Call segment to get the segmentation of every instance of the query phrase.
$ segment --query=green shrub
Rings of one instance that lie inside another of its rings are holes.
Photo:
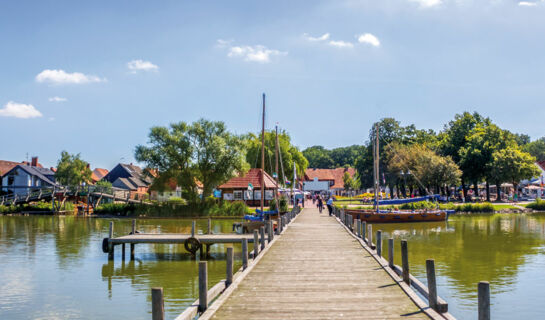
[[[487,212],[485,213],[493,212],[495,211],[493,205],[485,202],[486,203],[467,203],[456,207],[456,211],[467,212]]]
[[[434,209],[438,207],[435,203],[427,201],[420,201],[418,202],[406,203],[399,206],[399,209],[406,210],[417,210],[430,209]]]
[[[536,201],[527,205],[526,207],[530,209],[541,211],[545,211],[545,200],[541,200],[537,199]]]
[[[237,216],[244,215],[247,211],[247,205],[242,201],[236,201],[231,203],[230,210],[229,212],[231,216]]]
[[[270,211],[274,211],[277,210],[277,203],[276,199],[273,199],[269,201],[269,209]]]
[[[167,202],[168,204],[173,205],[186,205],[187,203],[188,202],[184,199],[179,197],[171,197]]]
[[[279,203],[279,211],[282,212],[288,212],[289,208],[289,202],[286,196],[281,196],[278,201]]]

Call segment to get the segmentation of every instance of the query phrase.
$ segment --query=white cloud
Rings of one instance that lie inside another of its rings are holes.
[[[373,46],[378,47],[380,46],[380,42],[378,38],[372,34],[368,33],[366,33],[358,36],[358,42],[368,44]]]
[[[321,36],[317,37],[313,37],[309,35],[306,33],[304,33],[303,36],[306,40],[313,42],[318,42],[325,41],[329,39],[330,35],[329,33],[326,33]]]
[[[250,62],[267,63],[271,62],[271,58],[275,56],[284,56],[288,54],[287,52],[271,49],[261,45],[249,46],[231,46],[232,40],[222,40],[220,39],[216,41],[219,48],[227,48],[228,50],[227,56],[233,58],[242,58],[246,61]]]
[[[12,101],[10,101],[4,105],[4,108],[0,109],[0,116],[7,117],[12,117],[26,119],[31,118],[42,117],[42,115],[33,105],[17,103]]]
[[[354,47],[353,43],[349,42],[347,42],[339,40],[340,41],[331,40],[329,43],[329,45],[340,48],[352,48]]]
[[[422,8],[429,8],[440,5],[442,2],[442,0],[409,0],[409,1],[418,3]]]
[[[48,121],[55,121],[55,118],[54,117],[50,117],[49,116]]]
[[[45,69],[35,77],[36,81],[41,83],[60,84],[82,84],[107,81],[103,79],[93,75],[86,75],[80,72],[68,73],[63,70],[55,70]]]
[[[535,2],[521,1],[517,3],[519,4],[517,5],[522,6],[526,6],[528,7],[535,6],[538,4]]]
[[[67,99],[62,97],[54,96],[56,97],[51,97],[47,100],[50,102],[63,102],[67,101]]]
[[[140,59],[136,60],[133,60],[127,63],[127,66],[129,70],[131,70],[132,73],[136,73],[138,71],[156,71],[158,70],[158,66],[154,64],[149,61],[144,61]]]

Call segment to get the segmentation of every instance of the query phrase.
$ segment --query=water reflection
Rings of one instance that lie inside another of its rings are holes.
[[[476,314],[476,305],[477,283],[482,280],[490,281],[492,296],[492,311],[496,318],[507,318],[507,315],[516,315],[512,310],[525,309],[524,313],[531,313],[530,309],[543,311],[545,308],[540,305],[527,306],[524,295],[539,294],[536,290],[538,286],[530,284],[529,287],[521,287],[520,278],[525,276],[524,267],[535,263],[536,255],[543,255],[543,247],[545,236],[545,216],[541,214],[520,214],[515,215],[497,214],[493,215],[452,216],[449,222],[408,224],[391,224],[373,225],[374,230],[382,229],[386,239],[392,236],[396,239],[394,248],[396,264],[401,264],[399,239],[409,239],[409,252],[411,273],[425,281],[425,259],[435,258],[438,277],[440,295],[447,297],[453,314],[462,318],[473,318]],[[519,292],[522,296],[509,303],[511,306],[507,312],[499,312],[506,306],[498,304],[504,294],[510,294],[514,291]],[[545,282],[545,277],[542,276],[535,281]]]
[[[165,295],[165,308],[168,318],[173,318],[196,299],[198,290],[198,260],[193,259],[185,250],[182,245],[140,244],[136,246],[136,259],[130,262],[128,245],[125,262],[121,258],[121,246],[116,247],[115,261],[109,261],[101,249],[101,240],[107,236],[110,220],[72,217],[40,217],[0,216],[0,273],[7,276],[0,277],[0,319],[28,319],[32,318],[53,319],[60,318],[81,319],[109,319],[114,314],[120,319],[148,318],[151,311],[150,287],[163,287]],[[137,221],[140,232],[191,232],[191,220],[146,219]],[[210,287],[225,277],[225,244],[211,246],[208,266]],[[131,228],[131,220],[113,219],[115,235],[129,234]],[[231,232],[232,220],[213,220],[213,232]],[[198,233],[207,232],[207,220],[197,220]],[[236,258],[235,267],[240,268],[240,246],[235,246]]]

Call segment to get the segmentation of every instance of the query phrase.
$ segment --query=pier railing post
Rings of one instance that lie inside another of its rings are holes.
[[[356,219],[356,233],[358,238],[362,237],[361,236],[361,221],[360,219]]]
[[[207,228],[208,226],[207,230],[208,234],[212,234],[211,218],[208,218],[208,224]]]
[[[403,281],[410,285],[410,277],[409,266],[408,253],[407,240],[401,240],[401,247],[402,267],[402,275]]]
[[[383,256],[382,255],[382,232],[381,230],[377,230],[376,235],[376,252],[379,257]]]
[[[242,239],[242,263],[243,269],[246,269],[248,266],[248,243],[247,239]]]
[[[152,320],[164,320],[164,305],[163,288],[152,288],[151,290],[152,306]]]
[[[194,219],[192,222],[191,233],[191,237],[195,237],[196,229],[196,222]]]
[[[438,311],[437,304],[437,295],[436,280],[434,260],[432,259],[427,259],[426,262],[426,268],[428,287],[428,300],[430,308],[434,309],[434,310]]]
[[[478,285],[478,320],[490,320],[490,293],[489,282],[481,281]]]
[[[110,221],[109,228],[109,232],[108,251],[108,260],[113,260],[114,258],[114,245],[111,241],[112,237],[113,239],[114,226],[114,222],[112,221]]]
[[[390,268],[393,268],[394,264],[394,240],[395,239],[392,238],[388,239],[388,263]]]
[[[208,284],[207,265],[207,261],[200,261],[199,264],[199,304],[198,311],[203,312],[207,309],[208,305]]]
[[[282,220],[280,217],[278,220],[277,232],[278,236],[282,231],[283,226],[282,225]]]
[[[366,221],[362,221],[361,224],[361,237],[364,241],[365,243],[366,239],[366,230],[367,226]]]
[[[234,255],[234,249],[233,247],[229,247],[227,248],[226,265],[226,287],[228,287],[233,281],[233,275]]]
[[[253,246],[254,250],[254,259],[256,259],[259,251],[259,239],[258,230],[255,230],[254,228],[254,234],[253,232],[254,237],[254,241]]]
[[[135,245],[136,244],[132,243],[130,245],[130,259],[133,260],[134,260],[135,249]],[[131,232],[133,235],[136,234],[136,219],[133,219],[132,221],[132,225]]]
[[[273,222],[271,218],[268,223],[268,243],[272,242],[274,235],[274,231]]]
[[[261,226],[259,232],[260,230],[260,240],[261,250],[264,250],[265,246],[265,227],[263,226]]]
[[[373,234],[372,225],[370,224],[367,225],[368,229],[367,235],[368,237],[368,243],[367,241],[368,246],[372,247],[373,245]]]

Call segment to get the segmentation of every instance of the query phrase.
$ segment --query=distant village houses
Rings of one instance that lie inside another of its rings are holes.
[[[31,163],[24,161],[20,163],[9,161],[0,161],[1,188],[3,193],[25,194],[33,187],[37,188],[39,187],[56,186],[55,175],[54,168],[44,168],[38,161],[38,157],[33,157]]]
[[[314,193],[321,193],[339,195],[343,193],[345,189],[343,177],[346,172],[353,178],[357,171],[353,168],[341,168],[329,169],[309,168],[306,169],[303,184],[303,191]]]
[[[265,205],[268,205],[270,200],[274,199],[275,192],[278,192],[278,186],[275,180],[268,173],[264,172],[264,177],[262,182],[261,173],[262,169],[254,168],[248,171],[245,175],[238,176],[231,179],[217,188],[217,189],[221,191],[223,200],[232,201],[243,201],[250,206],[256,206],[260,204],[261,198],[261,187],[263,181],[265,189],[265,193],[264,197],[265,201]]]
[[[138,166],[132,164],[122,164],[120,163],[105,175],[102,179],[111,183],[113,187],[130,191],[130,199],[141,199],[147,195],[150,187],[156,174],[154,171],[147,169],[143,169]]]

